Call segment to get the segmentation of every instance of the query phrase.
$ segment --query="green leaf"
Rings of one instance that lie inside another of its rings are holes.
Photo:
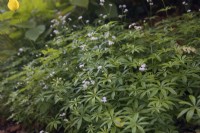
[[[190,95],[189,96],[189,97],[193,105],[196,105],[196,98],[194,96]]]
[[[193,116],[194,112],[194,109],[192,109],[188,111],[186,115],[186,120],[189,122]]]
[[[114,119],[114,122],[115,126],[120,127],[120,128],[124,126],[124,124],[126,123],[122,122],[121,118],[117,117]]]
[[[77,6],[87,8],[89,3],[89,0],[70,0],[71,4]]]
[[[177,118],[181,117],[182,115],[186,113],[189,109],[190,108],[188,108],[183,110],[178,114]]]
[[[80,129],[82,123],[82,119],[80,119],[77,123],[77,129]]]
[[[40,25],[38,26],[33,28],[29,30],[25,33],[25,37],[30,40],[35,41],[36,41],[39,36],[45,31],[45,26],[44,25]]]

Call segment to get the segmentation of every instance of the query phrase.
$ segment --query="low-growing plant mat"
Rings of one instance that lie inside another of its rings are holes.
[[[55,133],[57,131],[69,133],[138,133],[142,132],[153,133],[173,133],[184,132],[187,130],[194,132],[199,129],[200,121],[200,57],[199,53],[200,39],[200,20],[199,13],[189,13],[182,16],[167,19],[159,22],[154,27],[150,27],[146,24],[139,27],[137,23],[132,25],[134,28],[128,30],[128,24],[123,24],[113,21],[105,24],[93,26],[86,25],[77,27],[71,27],[63,28],[59,35],[56,35],[49,40],[43,43],[39,43],[36,50],[25,48],[17,55],[1,66],[1,84],[0,88],[2,104],[2,108],[6,108],[10,119],[25,125],[39,124],[38,131]]]

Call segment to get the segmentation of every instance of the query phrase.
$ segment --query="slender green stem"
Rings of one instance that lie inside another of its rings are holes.
[[[162,0],[163,5],[165,9],[166,15],[168,18],[168,13],[166,9],[166,6],[164,0]]]

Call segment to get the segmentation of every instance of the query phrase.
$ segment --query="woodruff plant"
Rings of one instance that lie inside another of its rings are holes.
[[[12,61],[11,65],[5,65],[1,71],[5,73],[6,77],[1,77],[1,97],[12,114],[10,118],[19,122],[30,123],[40,123],[37,127],[42,133],[44,129],[49,132],[62,131],[69,133],[109,133],[130,132],[134,133],[147,132],[161,132],[174,133],[179,131],[177,120],[194,125],[199,123],[200,115],[200,102],[199,97],[200,93],[198,89],[200,85],[199,79],[200,79],[199,49],[200,37],[199,14],[190,13],[183,16],[159,22],[156,27],[139,26],[138,24],[130,24],[135,29],[129,29],[117,22],[113,21],[95,27],[87,25],[79,29],[72,27],[64,30],[59,34],[51,40],[45,43],[46,47],[32,52],[28,49],[22,52]]]

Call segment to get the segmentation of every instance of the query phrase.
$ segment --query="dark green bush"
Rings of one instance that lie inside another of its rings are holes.
[[[190,13],[180,17],[168,19],[157,23],[156,27],[148,27],[145,23],[142,27],[132,24],[134,28],[126,30],[125,26],[113,21],[99,26],[85,26],[79,29],[73,28],[67,28],[62,30],[61,34],[56,36],[49,41],[43,44],[46,48],[37,50],[27,49],[23,49],[19,55],[10,60],[11,65],[5,64],[2,68],[1,83],[0,90],[2,100],[11,113],[10,119],[25,123],[40,123],[40,126],[51,132],[55,132],[55,130],[63,130],[68,133],[109,133],[129,132],[136,133],[142,132],[163,133],[175,133],[179,131],[178,123],[190,124],[193,126],[200,124],[200,93],[199,89],[200,85],[200,61],[199,51],[200,37],[199,14]]]

